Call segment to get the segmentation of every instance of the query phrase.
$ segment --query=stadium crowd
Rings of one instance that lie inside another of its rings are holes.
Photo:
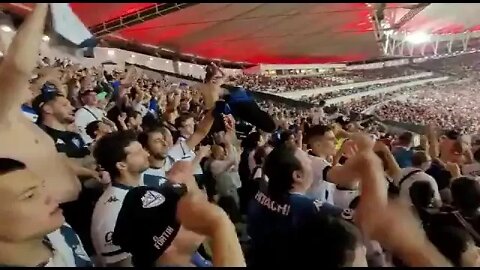
[[[370,81],[412,75],[419,72],[418,71],[407,66],[401,67],[389,67],[385,68],[380,71],[378,69],[366,70],[356,70],[340,72],[328,72],[316,75],[300,76],[291,76],[287,77],[281,76],[254,75],[250,74],[239,75],[231,78],[235,83],[253,91],[270,92],[275,93],[296,91],[305,90],[323,87],[327,87],[351,83]]]
[[[393,134],[370,119],[346,118],[337,111],[325,112],[319,108],[286,117],[270,117],[280,106],[264,103],[269,112],[260,111],[257,103],[237,89],[226,91],[220,87],[227,78],[215,64],[208,65],[204,83],[171,88],[169,81],[149,79],[132,67],[125,71],[106,73],[101,67],[85,68],[73,63],[37,59],[49,4],[37,3],[15,35],[0,65],[0,210],[0,266],[59,267],[116,266],[120,267],[211,266],[300,266],[314,264],[328,267],[363,266],[448,266],[463,267],[480,266],[480,254],[476,245],[480,243],[480,184],[475,178],[480,172],[480,153],[477,142],[468,143],[456,130],[441,134],[437,127],[430,125],[418,145],[412,133]],[[251,130],[240,129],[243,120],[250,122]]]
[[[424,125],[430,123],[434,123],[441,128],[447,130],[457,130],[467,134],[473,134],[479,131],[480,125],[480,119],[477,112],[480,112],[478,104],[478,88],[480,85],[478,81],[466,80],[464,82],[455,84],[431,85],[418,88],[409,95],[407,99],[395,100],[385,103],[374,113],[381,118],[397,121]]]

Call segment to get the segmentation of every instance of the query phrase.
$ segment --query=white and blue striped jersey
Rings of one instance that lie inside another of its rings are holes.
[[[49,246],[52,250],[54,255],[44,267],[94,267],[89,257],[85,251],[82,244],[80,239],[73,229],[66,223],[57,230],[47,235],[45,240],[45,244]]]
[[[66,223],[64,223],[60,228],[44,237],[43,244],[50,249],[53,256],[49,258],[50,259],[36,266],[38,267],[92,267],[94,266],[84,249],[80,239],[71,226]],[[6,265],[0,264],[0,267],[23,267],[20,265]]]

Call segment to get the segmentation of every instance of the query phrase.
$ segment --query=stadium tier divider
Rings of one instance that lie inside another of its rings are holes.
[[[247,92],[257,100],[261,101],[265,101],[269,100],[277,103],[281,103],[290,107],[293,107],[301,109],[309,109],[315,106],[315,105],[307,102],[295,100],[267,93],[252,91],[245,89]],[[194,77],[175,73],[167,71],[154,69],[150,67],[142,65],[125,62],[125,67],[132,66],[132,65],[138,68],[161,74],[170,76],[189,81],[200,83],[202,82],[202,80]],[[226,85],[222,85],[223,88],[228,89],[232,88],[232,86]]]

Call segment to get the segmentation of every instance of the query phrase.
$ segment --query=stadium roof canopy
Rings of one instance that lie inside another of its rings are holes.
[[[194,58],[219,59],[240,63],[320,63],[360,61],[382,57],[382,50],[376,35],[376,20],[372,20],[372,15],[381,13],[390,27],[396,31],[423,31],[427,33],[446,34],[480,30],[480,4],[470,3],[465,4],[429,3],[390,4],[346,3],[201,3],[70,3],[71,8],[93,33],[107,40],[110,45],[158,55],[171,54],[187,56]],[[31,8],[31,4],[2,3],[3,8],[15,14],[24,15]]]

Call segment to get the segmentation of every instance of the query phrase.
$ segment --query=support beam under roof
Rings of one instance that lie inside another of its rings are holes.
[[[89,29],[94,36],[99,37],[112,33],[131,26],[169,14],[176,12],[194,5],[196,5],[199,3],[157,3],[152,6],[147,7],[131,13],[123,15],[119,17],[90,27]]]
[[[416,6],[410,8],[410,10],[391,28],[395,29],[399,29],[404,25],[411,20],[418,14],[428,6],[432,3],[421,3],[417,5],[414,5]]]

